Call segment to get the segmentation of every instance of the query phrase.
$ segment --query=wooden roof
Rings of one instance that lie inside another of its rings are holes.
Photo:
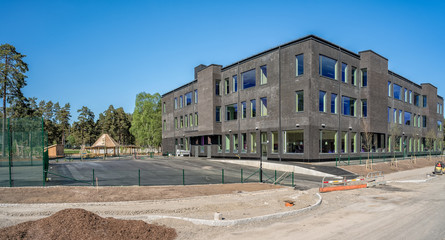
[[[107,134],[102,134],[97,140],[91,147],[92,148],[101,148],[105,147],[110,148],[119,147],[119,145],[112,137]]]

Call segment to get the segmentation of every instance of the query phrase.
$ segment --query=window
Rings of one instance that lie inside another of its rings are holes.
[[[180,116],[180,128],[183,128],[183,123],[184,119],[183,121],[183,116]]]
[[[388,81],[388,97],[391,97],[391,83],[392,82]]]
[[[341,132],[341,153],[347,153],[348,151],[347,147],[348,145],[347,146],[348,141],[347,136],[348,138],[347,132]]]
[[[220,96],[220,83],[221,85],[220,80],[216,80],[215,85],[215,95]]]
[[[438,102],[437,104],[437,112],[439,115],[440,111],[440,106]]]
[[[442,131],[442,122],[441,121],[437,121],[437,129],[438,131]]]
[[[304,130],[295,130],[291,131],[283,131],[284,154],[285,153],[304,153]]]
[[[399,124],[402,124],[402,112],[404,111],[400,110],[399,111]]]
[[[326,112],[326,92],[324,91],[319,91],[319,111],[322,112]]]
[[[198,114],[196,111],[195,116],[195,126],[198,126]]]
[[[333,93],[331,93],[331,113],[337,114],[337,94]]]
[[[166,104],[167,103],[163,102],[163,113],[166,113]]]
[[[414,122],[413,126],[416,127],[417,125],[417,117],[415,113],[413,116],[413,124]]]
[[[364,117],[367,117],[367,99],[362,99],[361,102],[362,103],[361,108],[361,113],[362,115],[360,116]]]
[[[188,117],[186,114],[184,117],[184,123],[186,129],[188,126]]]
[[[189,122],[191,128],[193,125],[193,114],[190,114],[189,117]]]
[[[261,106],[260,104],[261,109],[260,107],[261,112],[261,114],[260,112],[261,116],[267,116],[267,98],[260,98],[260,102]]]
[[[387,117],[388,119],[388,123],[392,122],[390,121],[391,107],[388,107]]]
[[[245,119],[247,115],[247,106],[245,101],[243,102],[241,102],[242,108],[242,119]]]
[[[394,151],[396,152],[400,152],[401,150],[401,140],[402,140],[400,136],[394,136],[395,140],[394,138]]]
[[[195,104],[199,103],[198,102],[198,90],[196,90],[198,89],[194,90]]]
[[[246,72],[242,73],[242,77],[243,89],[247,89],[253,87],[257,86],[256,85],[255,69],[253,69]]]
[[[261,72],[260,85],[267,84],[267,66],[265,65],[260,67]]]
[[[410,126],[411,124],[411,113],[409,112],[405,112],[404,115],[404,124]]]
[[[230,135],[226,134],[225,137],[225,152],[228,153],[230,152]]]
[[[174,100],[174,109],[177,109],[178,107],[178,102],[176,97]]]
[[[237,104],[233,104],[229,105],[226,105],[226,121],[236,120],[237,118]]]
[[[351,84],[354,84],[352,85],[357,86],[357,80],[356,82],[357,77],[356,74],[357,76],[356,72],[357,72],[355,67],[352,67],[351,72]]]
[[[232,76],[232,86],[233,92],[237,92],[237,86],[238,88],[237,83],[237,75],[233,75],[235,76]]]
[[[393,122],[396,123],[397,123],[397,109],[393,109]]]
[[[247,138],[246,140],[247,135],[246,133],[242,133],[241,136],[241,142],[242,150],[240,150],[244,153],[248,152],[247,151]]]
[[[412,92],[413,91],[409,90],[409,103],[412,104],[413,102],[412,96]]]
[[[427,96],[425,95],[421,96],[423,97],[423,106],[424,108],[427,107]]]
[[[271,145],[272,143],[272,153],[278,153],[278,147],[279,143],[278,138],[278,132],[272,132],[272,137],[271,141],[272,139]]]
[[[296,112],[303,112],[304,110],[304,91],[297,91],[296,94]]]
[[[185,94],[185,102],[186,106],[188,106],[192,104],[192,92],[189,92]]]
[[[182,94],[179,98],[179,107],[182,108],[183,108],[183,98]]]
[[[320,133],[320,153],[336,153],[337,151],[337,132],[335,131],[325,130],[321,130]]]
[[[342,63],[342,82],[346,83],[348,82],[347,77],[347,72],[348,68],[346,63]]]
[[[426,116],[422,116],[422,120],[423,126],[422,124],[423,128],[425,128],[427,127],[427,117]]]
[[[304,74],[304,54],[301,54],[296,56],[296,76],[299,76]]]
[[[393,85],[393,96],[395,99],[402,100],[401,91],[402,87],[400,85],[394,84]]]
[[[407,102],[408,102],[408,91],[405,87],[404,89],[404,101]]]
[[[250,133],[250,152],[252,153],[256,153],[256,133]]]
[[[232,136],[233,138],[233,153],[237,153],[238,151],[238,136],[237,134],[233,134]]]
[[[342,114],[348,116],[356,116],[356,110],[355,112],[356,106],[356,99],[345,96],[342,96]]]
[[[417,124],[419,125],[417,125],[419,129],[421,126],[421,117],[419,114],[418,117]]]
[[[414,93],[414,105],[418,107],[420,106],[420,95],[416,93]]]
[[[357,139],[357,134],[354,132],[352,132],[350,136],[351,136],[350,149],[350,150],[352,153],[356,153],[357,152],[356,148],[357,144],[356,145]]]
[[[163,120],[163,130],[166,130],[167,128],[166,120]]]
[[[323,76],[333,79],[337,80],[337,60],[332,59],[328,57],[321,55],[320,54],[319,61],[319,73],[322,77]]]
[[[251,116],[252,117],[256,117],[256,101],[257,100],[253,99],[251,100],[250,100]]]
[[[174,123],[175,129],[178,129],[178,120],[176,116],[174,119]]]
[[[221,135],[217,135],[217,152],[220,153],[222,152],[222,148]]]
[[[220,106],[216,106],[215,113],[215,118],[216,122],[220,122],[221,120],[221,108]]]
[[[361,73],[362,77],[362,87],[367,87],[367,69],[362,69],[361,71],[362,75]]]
[[[224,87],[225,91],[224,92],[226,95],[230,93],[230,87],[229,78],[226,78],[224,81]]]

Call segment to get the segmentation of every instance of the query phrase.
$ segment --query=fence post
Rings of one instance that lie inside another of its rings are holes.
[[[350,155],[348,155],[348,165],[350,165]]]
[[[222,169],[222,184],[224,184],[224,169]]]
[[[92,170],[92,177],[93,175],[92,182],[93,187],[94,185],[95,179],[95,175],[94,168]]]
[[[336,155],[335,159],[336,163],[336,166],[338,166],[337,161],[338,163],[338,157]]]
[[[141,186],[140,181],[140,169],[138,169],[138,186]]]
[[[294,187],[294,172],[292,172],[292,187]]]
[[[182,173],[183,177],[183,184],[185,187],[185,173],[184,168],[182,171],[183,175]]]
[[[275,179],[274,184],[276,184],[277,178],[277,171],[275,169]]]
[[[243,183],[243,169],[241,167],[241,183]]]

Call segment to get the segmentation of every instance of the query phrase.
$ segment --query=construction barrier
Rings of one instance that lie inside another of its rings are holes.
[[[366,179],[368,188],[369,187],[381,185],[387,184],[386,183],[385,179],[384,181],[384,176],[382,171],[375,171],[377,172],[372,172],[368,173]]]
[[[322,181],[322,187],[318,189],[320,193],[329,192],[333,191],[346,190],[362,188],[366,188],[368,184],[365,184],[365,178],[361,177],[353,179],[347,179],[345,175],[341,180],[325,180],[325,176]]]

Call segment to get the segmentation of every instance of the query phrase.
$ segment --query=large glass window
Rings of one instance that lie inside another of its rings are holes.
[[[178,107],[178,102],[176,97],[174,100],[174,109],[177,109]]]
[[[216,80],[215,85],[215,95],[220,96],[220,86],[221,82],[220,84],[221,81],[220,80]]]
[[[256,133],[250,133],[250,152],[252,153],[256,153]]]
[[[163,102],[163,113],[166,113],[166,104],[167,103]]]
[[[245,119],[247,116],[247,106],[245,101],[243,102],[241,102],[242,108],[242,119]]]
[[[404,115],[404,124],[409,126],[410,124],[411,126],[411,113],[409,112],[405,112]]]
[[[348,82],[347,78],[348,79],[347,73],[348,67],[346,66],[349,66],[345,63],[342,63],[342,82],[346,83]]]
[[[217,152],[220,153],[222,152],[222,144],[221,135],[217,135]]]
[[[272,153],[278,153],[278,148],[279,144],[278,137],[278,132],[272,132]]]
[[[221,108],[220,106],[216,106],[215,113],[215,118],[216,122],[220,122],[221,120]]]
[[[363,69],[361,70],[362,74],[362,87],[367,87],[367,69]]]
[[[180,128],[183,128],[183,122],[184,124],[183,120],[184,122],[183,117],[183,116],[180,116]]]
[[[427,96],[425,95],[421,96],[423,97],[423,106],[424,108],[427,107]]]
[[[261,85],[266,84],[267,84],[267,66],[265,65],[260,67],[261,73],[260,83]]]
[[[304,91],[297,91],[296,94],[296,112],[300,112],[304,111]]]
[[[256,101],[257,100],[254,99],[250,100],[251,118],[252,117],[256,117]]]
[[[198,126],[198,114],[199,113],[195,112],[195,126]]]
[[[420,95],[416,93],[414,93],[414,105],[419,107],[420,105]]]
[[[402,98],[401,94],[402,88],[401,86],[394,83],[393,86],[393,96],[395,99],[402,100]]]
[[[237,104],[229,104],[231,105],[226,105],[226,120],[228,121],[232,120],[236,120],[237,118]]]
[[[352,67],[351,72],[351,84],[355,86],[357,85],[357,71],[355,70],[358,70],[354,67]]]
[[[174,119],[174,123],[175,129],[178,129],[178,120],[176,116]]]
[[[437,123],[437,129],[438,131],[442,131],[442,122],[438,120]]]
[[[362,103],[361,108],[362,117],[367,117],[367,99],[362,99],[361,102]]]
[[[195,104],[198,103],[198,90],[194,90],[195,100]]]
[[[189,117],[189,122],[191,128],[193,125],[193,114],[190,114]]]
[[[233,153],[237,153],[238,151],[238,135],[236,134],[231,135],[233,136]]]
[[[243,89],[247,89],[253,87],[257,86],[256,85],[255,69],[253,69],[246,72],[242,73],[242,77]]]
[[[261,108],[261,116],[265,116],[269,115],[267,113],[267,98],[263,97],[265,98],[261,98],[260,100]]]
[[[347,149],[348,143],[347,145],[348,141],[347,136],[348,138],[347,132],[341,132],[341,153],[347,153],[348,151],[348,147]]]
[[[387,112],[388,123],[392,122],[390,121],[391,107],[388,107],[388,114]]]
[[[427,117],[426,116],[422,116],[422,124],[423,128],[426,128],[427,126]]]
[[[421,117],[422,116],[418,115],[417,123],[417,127],[420,128],[421,126]]]
[[[321,130],[320,133],[320,152],[323,153],[336,153],[337,151],[337,132],[335,131],[325,130]]]
[[[240,150],[244,153],[247,152],[247,135],[246,133],[242,133],[241,136],[241,144],[242,150]]]
[[[188,117],[186,114],[184,117],[184,123],[186,129],[188,126]]]
[[[283,131],[283,135],[284,151],[286,153],[304,153],[304,130],[294,130],[292,131]]]
[[[320,54],[319,61],[319,74],[322,76],[329,77],[327,78],[337,79],[337,60],[321,55]]]
[[[342,114],[348,116],[356,116],[356,99],[345,96],[342,96]]]
[[[304,54],[301,54],[296,56],[296,76],[299,76],[304,74]]]
[[[192,92],[189,92],[185,94],[185,100],[186,106],[188,106],[192,104]]]
[[[388,81],[388,97],[391,97],[391,83],[392,82]]]
[[[331,93],[331,113],[337,114],[337,94],[333,93]]]
[[[224,94],[226,94],[226,95],[230,93],[230,85],[229,78],[226,78],[224,81],[224,87],[225,91],[224,89]]]
[[[232,86],[233,92],[237,92],[237,86],[238,88],[237,81],[237,75],[233,75],[235,76],[232,76]]]
[[[409,103],[412,104],[413,102],[412,95],[413,97],[412,93],[411,89],[410,91],[409,89]]]
[[[351,140],[350,145],[351,143],[350,147],[350,150],[352,153],[356,153],[357,152],[356,148],[357,144],[356,145],[357,141],[357,134],[354,132],[352,132],[350,136],[351,136]]]
[[[230,135],[226,134],[225,137],[225,152],[228,153],[230,152]]]
[[[408,91],[405,87],[404,89],[404,101],[407,102],[408,102]]]
[[[319,111],[322,112],[326,112],[326,92],[324,91],[319,91]]]
[[[397,123],[397,109],[393,109],[393,122],[396,123]]]
[[[179,98],[179,107],[182,108],[183,108],[183,98],[182,94]]]
[[[399,124],[402,124],[402,115],[403,111],[401,110],[399,110]]]

